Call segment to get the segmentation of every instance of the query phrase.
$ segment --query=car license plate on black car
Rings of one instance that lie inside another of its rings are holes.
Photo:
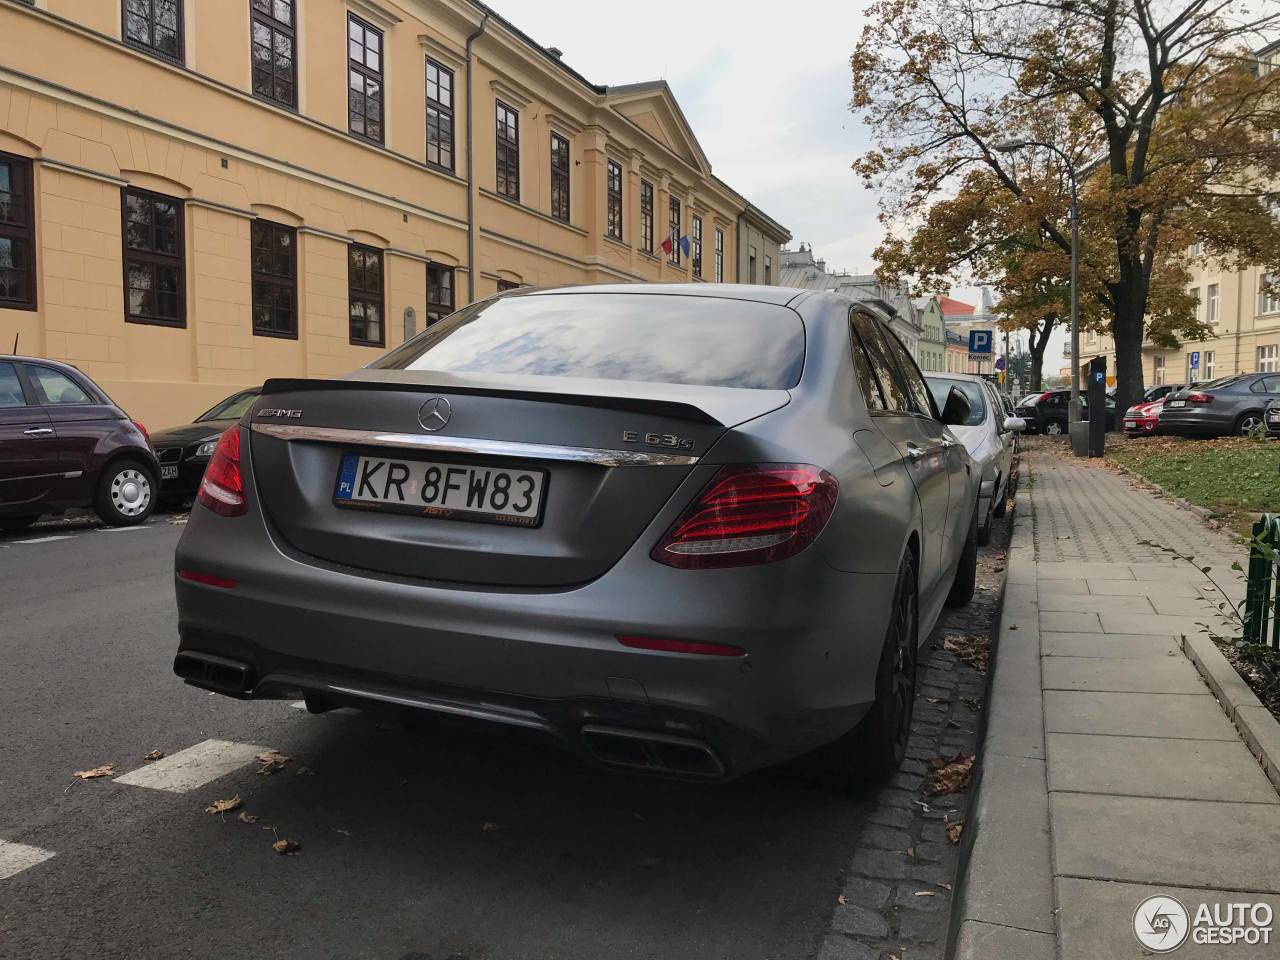
[[[540,471],[428,461],[391,459],[348,453],[342,457],[333,500],[340,507],[381,510],[435,517],[533,527],[539,525],[546,484],[546,471]]]
[[[179,469],[178,465],[161,465],[161,480],[177,479],[179,476]]]
[[[1178,408],[1186,406],[1186,401],[1180,399],[1178,400],[1171,400],[1167,402],[1166,406],[1173,408]]]

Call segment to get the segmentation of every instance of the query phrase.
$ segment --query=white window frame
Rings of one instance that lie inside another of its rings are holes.
[[[1205,308],[1205,323],[1209,325],[1217,325],[1219,321],[1220,291],[1220,285],[1216,283],[1210,284],[1206,287]]]
[[[1280,347],[1276,343],[1257,346],[1257,373],[1271,373],[1280,372]]]

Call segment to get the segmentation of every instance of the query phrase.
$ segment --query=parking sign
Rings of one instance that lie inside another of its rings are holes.
[[[993,347],[993,340],[991,331],[983,330],[974,330],[969,332],[969,353],[974,354],[991,354]]]
[[[1190,353],[1190,366],[1192,370],[1198,369],[1200,361],[1200,351],[1194,351]]]

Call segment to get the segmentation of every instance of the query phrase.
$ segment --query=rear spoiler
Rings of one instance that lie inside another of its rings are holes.
[[[722,422],[694,405],[677,401],[583,393],[563,393],[501,388],[395,382],[372,380],[272,378],[265,381],[261,393],[262,397],[300,391],[330,391],[351,390],[435,394],[465,394],[582,406],[646,414],[717,426],[726,426]]]

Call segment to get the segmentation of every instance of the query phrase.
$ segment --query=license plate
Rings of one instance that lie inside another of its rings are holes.
[[[1266,414],[1266,418],[1269,423],[1276,424],[1280,424],[1280,410],[1269,410]]]
[[[1166,406],[1173,408],[1178,408],[1183,407],[1187,404],[1185,400],[1171,400],[1166,403]]]
[[[179,466],[175,464],[176,465],[161,465],[161,480],[177,479],[179,476]]]
[[[1124,424],[1126,427],[1137,426],[1140,421],[1133,419],[1125,419]]]
[[[536,527],[540,522],[546,484],[546,472],[443,462],[392,459],[348,453],[342,457],[333,500],[340,507],[380,510],[443,518]]]

